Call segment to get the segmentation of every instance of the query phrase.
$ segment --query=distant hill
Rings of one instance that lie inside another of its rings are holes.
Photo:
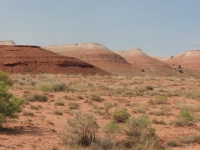
[[[167,57],[157,56],[152,57],[160,61],[164,61],[168,59],[170,59],[170,57]]]
[[[110,74],[92,65],[82,61],[75,58],[68,57],[64,56],[61,56],[57,54],[43,49],[37,46],[21,46],[23,45],[14,46],[0,45],[0,70],[3,71],[10,73],[34,73],[32,74],[41,73],[56,73],[77,74],[81,74],[85,75],[94,74],[107,75]]]
[[[130,63],[133,67],[137,67],[144,71],[148,73],[159,75],[171,76],[172,75],[179,75],[179,73],[171,68],[167,63],[163,62],[151,57],[144,53],[141,49],[137,48],[135,49],[127,50],[123,50],[113,51],[115,52],[121,56],[125,59],[126,59],[128,63]]]
[[[10,40],[6,40],[4,41],[0,41],[0,45],[17,45],[13,42],[15,41]]]
[[[142,73],[141,72],[138,67],[133,67],[122,57],[110,50],[106,47],[100,44],[91,42],[91,43],[74,44],[70,44],[58,45],[42,47],[43,48],[62,55],[77,58],[91,64],[104,70],[110,73],[119,75],[120,74],[126,75],[131,74],[135,74],[139,75]]]
[[[172,57],[169,59],[165,60],[165,62],[169,65],[174,68],[176,68],[180,70],[181,69],[185,70],[186,72],[191,74],[191,73],[195,75],[196,76],[200,76],[200,50],[192,50],[190,51],[184,52]]]

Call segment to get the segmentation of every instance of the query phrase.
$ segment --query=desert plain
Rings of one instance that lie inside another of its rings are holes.
[[[5,150],[9,149],[32,150],[66,150],[77,149],[86,150],[90,149],[103,150],[121,150],[125,149],[142,150],[196,150],[200,149],[200,62],[200,51],[196,50],[188,52],[169,58],[161,60],[149,56],[139,49],[117,51],[116,53],[99,44],[93,43],[41,47],[29,46],[20,46],[16,45],[11,41],[3,41],[0,46],[0,71],[6,72],[12,80],[14,84],[9,88],[8,92],[18,98],[22,98],[24,102],[21,106],[21,110],[11,117],[6,117],[6,121],[1,124],[0,133],[0,149]]]

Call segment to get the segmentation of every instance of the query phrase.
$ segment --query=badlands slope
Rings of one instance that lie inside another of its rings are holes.
[[[58,73],[77,74],[81,74],[85,75],[94,74],[98,74],[107,75],[108,73],[92,65],[77,59],[69,57],[61,56],[57,54],[40,48],[41,47],[35,46],[14,46],[0,45],[0,70],[3,71],[10,73]]]
[[[178,73],[178,72],[173,70],[169,65],[164,62],[158,60],[149,56],[146,54],[140,49],[132,49],[130,50],[123,50],[113,51],[115,52],[121,56],[125,59],[126,59],[128,63],[130,63],[133,67],[137,67],[141,69],[139,70],[144,70],[145,72],[154,74],[159,75],[168,75],[166,76],[177,75]]]
[[[167,63],[172,67],[179,67],[180,64],[182,68],[185,68],[193,70],[200,70],[200,50],[192,50],[187,52],[181,53],[175,56],[170,58],[170,59],[164,61]]]
[[[191,74],[194,76],[200,76],[200,50],[193,50],[185,52],[179,54],[164,61],[165,62],[171,66],[171,67],[176,68],[183,69],[186,73]]]
[[[74,57],[84,61],[102,69],[110,73],[115,74],[121,74],[125,75],[134,74],[140,75],[141,73],[141,71],[136,67],[132,67],[124,58],[113,52],[104,46],[97,43],[84,43],[80,44],[72,44],[58,45],[42,47],[43,48],[51,51],[65,56]]]

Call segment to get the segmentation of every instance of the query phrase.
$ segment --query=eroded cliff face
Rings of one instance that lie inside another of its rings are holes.
[[[108,75],[108,73],[90,64],[77,59],[76,58],[61,56],[52,52],[43,49],[37,46],[12,46],[0,45],[0,70],[10,73],[35,73],[33,74],[40,73],[62,73],[77,74],[81,74],[85,75],[94,74]]]
[[[122,74],[124,75],[135,74],[139,75],[141,72],[137,67],[133,67],[122,57],[110,50],[104,46],[100,44],[96,43],[93,43],[89,42],[91,43],[73,44],[69,44],[59,45],[49,46],[43,47],[43,48],[59,54],[65,56],[74,57],[84,61],[104,70],[105,70],[110,73],[119,75]]]

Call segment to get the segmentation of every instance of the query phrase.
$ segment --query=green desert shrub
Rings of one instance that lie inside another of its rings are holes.
[[[97,94],[93,94],[92,97],[92,101],[99,101],[100,102],[104,100],[100,97],[101,96]]]
[[[51,86],[47,84],[43,84],[40,86],[40,90],[46,92],[51,92],[52,90]]]
[[[109,118],[110,116],[110,109],[114,106],[109,102],[105,102],[103,106],[104,111],[103,114],[104,112],[104,117]]]
[[[108,139],[113,139],[115,137],[116,133],[120,131],[120,126],[119,128],[118,124],[112,122],[107,124],[106,124],[103,129],[104,129],[104,133],[105,133]]]
[[[151,123],[147,118],[142,116],[142,117],[135,118],[135,117],[130,118],[126,123],[126,126],[124,130],[125,134],[126,135],[131,139],[132,139],[138,142],[139,140],[140,142],[143,141],[145,138],[155,136],[155,129],[153,128],[151,128]]]
[[[21,106],[24,102],[24,99],[20,99],[16,98],[11,94],[7,92],[9,87],[10,86],[12,81],[6,80],[6,82],[5,82],[1,80],[0,83],[0,125],[1,127],[1,123],[5,121],[6,119],[6,117],[13,116],[15,113],[20,111],[21,109],[20,105]],[[3,79],[8,79],[4,76],[7,76],[3,73],[1,72],[0,74],[2,75],[3,74]],[[7,82],[8,81],[10,82]]]
[[[112,116],[113,116],[114,121],[119,122],[126,122],[127,119],[131,116],[127,111],[125,108],[121,110],[115,110],[117,111],[113,112]]]
[[[8,75],[9,74],[3,73],[5,72],[0,71],[0,82],[4,82],[6,84],[4,85],[12,86],[13,85],[13,81],[11,79]]]
[[[156,104],[160,105],[163,104],[167,104],[168,100],[168,98],[166,96],[162,95],[161,96],[157,96],[155,100],[151,99],[148,101],[148,104],[152,105],[156,105]]]
[[[172,125],[178,126],[182,126],[193,125],[195,121],[195,115],[192,113],[186,110],[181,110],[177,116],[177,120],[171,122]]]
[[[63,130],[59,135],[65,144],[79,145],[83,146],[87,146],[91,145],[91,143],[95,141],[97,131],[99,127],[99,126],[96,119],[93,115],[89,114],[84,114],[80,112],[76,112],[73,118],[67,120],[67,124],[64,126]]]

